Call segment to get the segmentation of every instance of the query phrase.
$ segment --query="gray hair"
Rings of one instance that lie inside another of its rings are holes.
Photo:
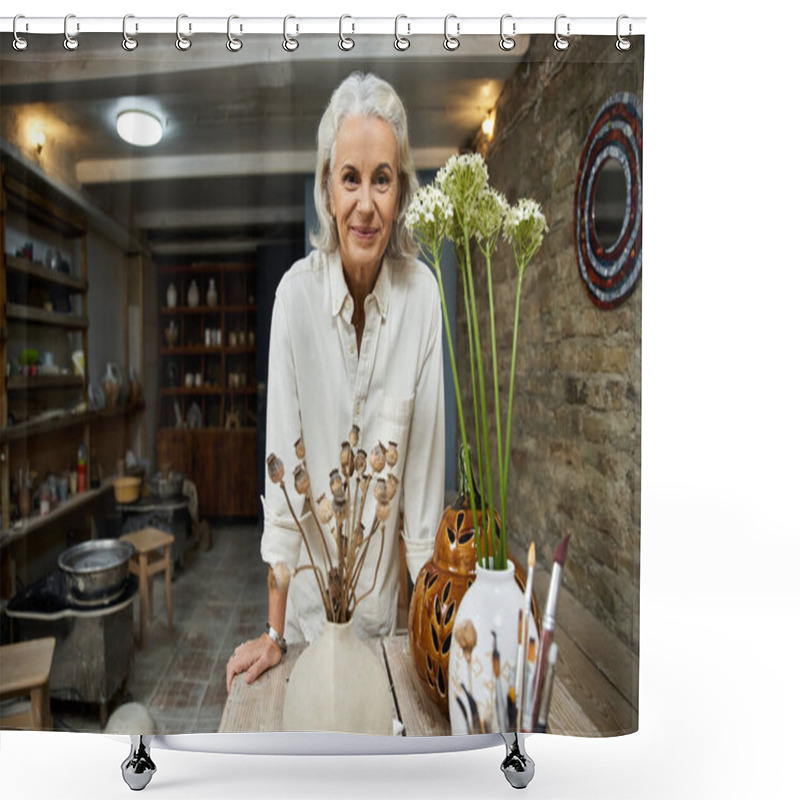
[[[329,207],[331,180],[331,165],[333,161],[336,137],[340,126],[346,118],[356,115],[376,117],[385,121],[393,130],[397,144],[397,154],[399,178],[398,216],[391,233],[386,253],[392,259],[414,258],[417,253],[416,243],[404,223],[404,216],[411,198],[419,187],[409,145],[406,114],[402,101],[390,84],[374,75],[354,72],[343,81],[334,92],[319,124],[317,158],[314,189],[314,200],[320,229],[310,235],[311,244],[327,254],[335,251],[339,245],[337,228]]]

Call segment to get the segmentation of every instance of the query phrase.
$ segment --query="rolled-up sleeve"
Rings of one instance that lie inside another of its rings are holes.
[[[425,351],[416,387],[414,406],[407,447],[407,455],[403,483],[403,503],[404,515],[403,536],[406,552],[406,561],[411,579],[415,581],[419,571],[432,554],[435,535],[443,510],[444,499],[445,447],[445,432],[441,310],[438,294],[435,289],[430,301],[429,327]]]
[[[294,360],[288,316],[283,293],[279,285],[274,302],[271,327],[268,370],[266,433],[266,454],[275,453],[283,462],[287,472],[284,478],[290,497],[294,494],[291,469],[287,464],[288,457],[294,458],[294,444],[301,434],[301,425]],[[264,527],[261,539],[261,556],[264,561],[271,564],[283,562],[291,568],[297,565],[302,541],[280,486],[271,482],[266,469],[265,489],[262,501],[264,513]],[[295,513],[300,517],[302,498],[296,497]]]

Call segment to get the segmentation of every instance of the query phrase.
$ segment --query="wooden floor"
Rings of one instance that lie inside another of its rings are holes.
[[[595,733],[584,730],[570,730],[569,720],[562,721],[558,727],[563,734],[607,736],[630,733],[638,730],[638,655],[634,653],[592,615],[562,586],[559,597],[555,640],[559,647],[556,674],[573,701],[596,728]],[[542,605],[547,597],[550,575],[542,569],[537,568],[534,583],[536,594]]]

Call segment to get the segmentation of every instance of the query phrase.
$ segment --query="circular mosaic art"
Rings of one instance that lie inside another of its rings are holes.
[[[630,295],[641,273],[642,206],[642,113],[634,94],[620,93],[610,97],[598,112],[591,126],[581,157],[575,192],[575,226],[577,258],[580,275],[592,301],[601,308],[610,309],[620,304]],[[598,187],[602,172],[617,175],[616,184],[623,187],[615,204],[616,223],[611,238],[598,234]]]

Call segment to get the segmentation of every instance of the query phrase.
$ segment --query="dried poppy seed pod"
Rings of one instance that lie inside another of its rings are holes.
[[[334,496],[333,504],[333,508],[336,518],[337,523],[344,523],[346,519],[347,509],[347,505],[346,498],[343,492],[342,492]]]
[[[305,456],[305,449],[302,437],[300,437],[294,444],[296,456],[299,460],[303,460]]]
[[[305,495],[309,490],[310,486],[310,482],[308,474],[304,466],[301,464],[294,469],[294,479],[296,492],[301,495]]]
[[[369,459],[369,462],[373,472],[378,473],[382,471],[386,463],[385,450],[384,446],[380,443],[372,449]]]
[[[391,502],[396,493],[399,484],[399,480],[393,473],[389,473],[386,478],[387,496],[388,501]]]
[[[343,480],[341,475],[337,469],[333,469],[330,474],[330,486],[332,494],[335,496],[343,491]]]
[[[267,465],[269,478],[273,483],[278,484],[284,479],[284,467],[282,461],[272,452],[267,459]]]
[[[384,478],[378,478],[375,483],[374,492],[375,499],[380,503],[389,503],[388,491],[386,481]]]
[[[323,524],[328,524],[333,516],[333,508],[330,499],[323,494],[317,500],[318,515]]]
[[[359,476],[363,476],[367,466],[367,454],[363,449],[359,449],[356,454],[355,459],[355,469]]]
[[[395,442],[389,442],[389,444],[386,453],[386,461],[389,467],[394,467],[398,461],[398,457],[397,446]]]
[[[376,508],[375,515],[379,522],[384,523],[387,521],[390,514],[391,508],[388,502],[378,502]]]
[[[351,428],[348,437],[349,444],[354,448],[357,446],[360,433],[360,427],[354,424]]]
[[[349,442],[346,441],[342,443],[340,455],[340,463],[342,472],[345,478],[349,479],[353,473],[355,459],[352,448]]]
[[[456,641],[462,649],[467,661],[471,661],[471,654],[477,642],[477,632],[471,620],[465,620],[454,629],[454,637]]]

